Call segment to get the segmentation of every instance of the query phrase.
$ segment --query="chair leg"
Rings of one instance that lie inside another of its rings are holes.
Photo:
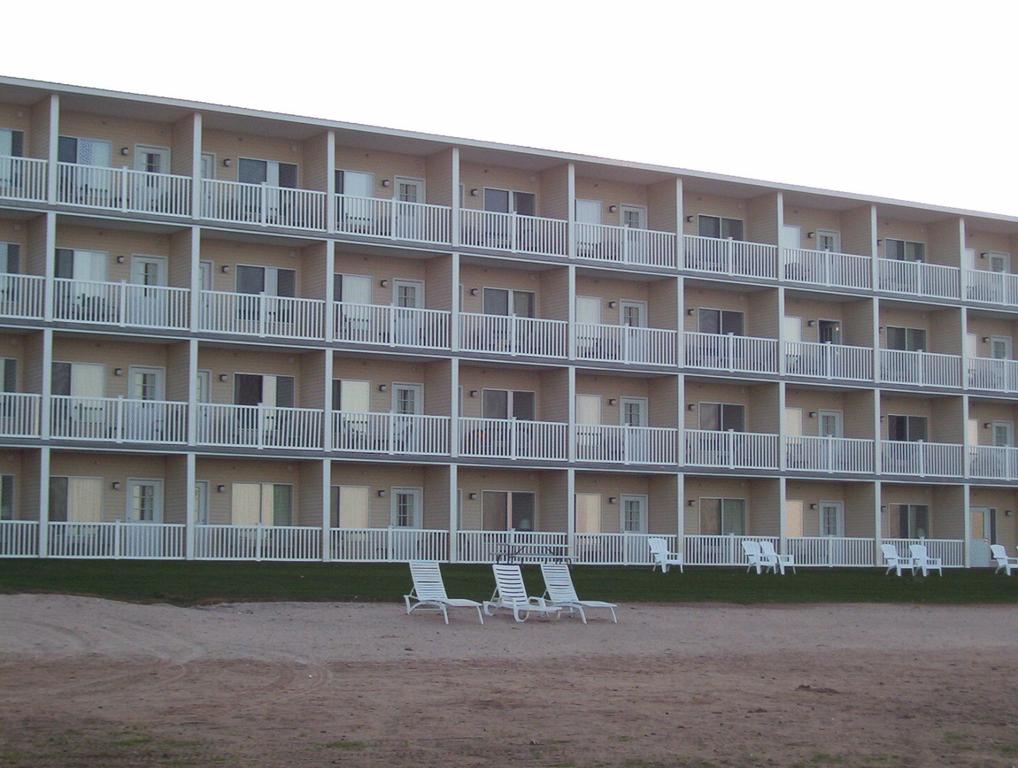
[[[441,609],[445,624],[448,625],[449,623],[447,607],[443,605],[442,604]]]
[[[478,615],[480,624],[483,625],[484,621],[483,614],[481,606],[477,606],[476,610],[477,610]]]

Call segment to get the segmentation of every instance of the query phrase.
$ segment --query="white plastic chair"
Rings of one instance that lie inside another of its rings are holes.
[[[928,570],[936,570],[942,577],[942,558],[929,557],[926,545],[922,544],[910,544],[909,549],[915,564],[915,568],[921,570],[924,577],[928,576]]]
[[[570,613],[577,612],[583,623],[587,623],[584,609],[605,609],[610,611],[613,622],[618,623],[616,612],[617,605],[609,602],[590,600],[580,600],[575,590],[568,565],[561,563],[542,563],[540,567],[546,587],[545,599],[547,605],[568,609]]]
[[[770,568],[776,569],[777,565],[776,560],[768,559],[763,556],[760,542],[755,540],[747,540],[743,539],[741,543],[744,552],[748,562],[747,571],[748,572],[755,567],[757,575]]]
[[[881,551],[887,568],[885,575],[889,574],[892,570],[896,570],[896,575],[900,577],[904,568],[908,568],[914,576],[915,570],[915,562],[913,557],[900,556],[894,544],[881,544]]]
[[[765,562],[770,562],[774,564],[781,575],[785,575],[785,570],[788,566],[796,574],[794,557],[790,554],[778,554],[772,542],[762,539],[759,543],[761,550],[761,555]]]
[[[1004,546],[998,544],[990,545],[991,555],[997,564],[995,573],[999,573],[1001,570],[1005,571],[1006,575],[1010,577],[1012,569],[1018,569],[1018,557],[1009,557]]]
[[[528,597],[519,565],[492,564],[492,567],[496,583],[496,587],[491,599],[483,603],[484,614],[491,615],[498,609],[511,610],[516,621],[523,622],[533,613],[546,616],[558,616],[561,610],[559,607],[549,606],[543,598]]]
[[[653,562],[652,571],[660,567],[663,573],[667,573],[669,566],[676,565],[680,568],[680,573],[684,573],[684,559],[682,554],[677,552],[673,553],[668,551],[666,539],[659,537],[649,537],[648,542]]]
[[[443,616],[445,624],[449,623],[448,608],[468,607],[477,609],[479,621],[483,625],[482,603],[467,599],[452,599],[447,596],[438,561],[409,561],[413,585],[411,593],[404,596],[407,614],[419,609],[440,612]]]

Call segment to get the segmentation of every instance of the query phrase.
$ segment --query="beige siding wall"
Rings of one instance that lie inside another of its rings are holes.
[[[841,213],[842,226],[841,239],[842,250],[847,253],[868,256],[874,256],[873,252],[875,236],[873,230],[872,207],[867,205]]]
[[[817,238],[810,240],[807,236],[807,232],[819,230],[828,230],[841,233],[842,227],[842,221],[841,212],[836,210],[811,208],[790,204],[786,201],[783,208],[783,220],[786,225],[800,227],[802,239],[800,244],[802,248],[811,249],[817,246]]]
[[[969,311],[967,321],[967,329],[969,334],[975,337],[975,346],[973,351],[976,356],[983,357],[992,357],[990,336],[1003,336],[1010,337],[1013,341],[1018,340],[1018,321],[1011,320],[979,314]],[[987,337],[987,342],[982,340]]]
[[[749,218],[746,234],[747,239],[754,242],[776,244],[778,243],[779,194],[775,193],[760,196],[752,199],[748,202]]]
[[[389,413],[392,409],[392,383],[419,384],[424,385],[424,404],[426,413],[432,413],[429,403],[433,396],[447,403],[449,394],[434,390],[427,385],[428,373],[430,368],[448,367],[447,363],[424,363],[385,359],[349,358],[336,355],[333,364],[333,378],[339,380],[360,380],[369,382],[370,400],[370,411]],[[379,392],[379,385],[385,385],[387,391]]]
[[[929,225],[928,230],[930,238],[927,254],[927,258],[930,263],[956,267],[961,266],[962,240],[962,220],[958,218],[950,218]]]
[[[574,490],[578,493],[599,495],[601,512],[600,531],[606,533],[619,533],[622,529],[622,496],[627,494],[647,497],[648,519],[651,493],[651,476],[620,473],[599,473],[577,472]],[[614,498],[614,504],[609,500]]]
[[[562,423],[568,422],[569,416],[569,378],[568,371],[564,369],[545,371],[541,372],[541,385],[543,396],[540,408],[540,417],[545,420]]]
[[[547,271],[542,273],[528,270],[494,267],[484,267],[474,264],[461,264],[460,277],[463,288],[461,311],[478,313],[483,311],[483,291],[484,287],[521,290],[535,293],[536,313],[537,317],[546,317],[544,308],[546,300],[552,306],[561,307],[562,303],[568,301],[568,296],[560,277],[555,283],[555,287],[560,294],[553,299],[545,295]],[[477,289],[477,296],[471,295],[473,289]]]
[[[138,454],[97,454],[81,452],[69,452],[53,451],[51,458],[51,477],[63,476],[72,477],[102,477],[102,497],[101,520],[106,523],[126,519],[128,496],[128,479],[163,479],[165,508],[166,471],[165,456]],[[112,488],[115,481],[121,485],[119,489]]]
[[[890,306],[882,302],[880,312],[880,326],[884,328],[880,333],[881,347],[886,347],[887,339],[886,327],[891,326],[926,329],[927,334],[928,351],[932,352],[957,355],[962,353],[961,323],[960,310],[953,308],[927,312]]]
[[[32,142],[32,107],[25,105],[0,103],[0,128],[22,131],[24,135],[23,155],[30,157],[36,157],[33,151]],[[47,110],[48,112],[48,100],[46,100]]]
[[[818,299],[808,299],[796,296],[785,295],[785,315],[789,317],[799,317],[802,321],[802,341],[819,342],[820,322],[809,325],[809,321],[834,320],[839,322],[842,332],[842,344],[854,346],[872,346],[872,300],[868,299],[846,302],[842,302]]]
[[[289,376],[294,377],[296,407],[321,407],[320,401],[306,406],[301,400],[302,384],[301,355],[262,351],[252,349],[201,347],[199,351],[197,368],[211,370],[211,403],[234,403],[234,373]],[[226,382],[219,381],[220,373],[226,375]],[[307,354],[322,354],[317,352]]]
[[[302,277],[301,281],[302,285],[300,295],[304,297],[322,300],[326,298],[327,283],[333,278],[327,272],[326,253],[326,247],[324,243],[316,243],[301,249]]]
[[[326,192],[328,183],[328,135],[326,131],[305,140],[302,144],[304,165],[302,186],[307,189],[311,189]]]
[[[565,268],[555,268],[542,272],[540,278],[542,299],[540,316],[549,319],[567,321],[569,317],[569,271]]]
[[[212,288],[217,291],[234,292],[237,287],[237,266],[241,265],[292,269],[296,271],[296,292],[298,296],[305,296],[305,288],[311,285],[305,273],[304,253],[310,260],[321,257],[309,249],[302,249],[259,243],[212,238],[207,236],[202,238],[200,260],[212,262]],[[228,272],[223,272],[223,266],[228,268]]]
[[[1009,556],[1013,554],[1018,543],[1018,498],[1018,491],[1008,488],[972,487],[970,493],[970,507],[988,507],[996,510],[995,520],[996,524],[996,542],[1006,547]]]
[[[171,142],[173,148],[171,152],[171,169],[173,174],[188,176],[193,176],[194,132],[195,115],[190,114],[174,123],[171,127]]]
[[[718,216],[743,220],[744,228],[748,234],[750,223],[749,207],[746,200],[735,198],[722,197],[684,191],[683,198],[683,210],[686,217],[692,217],[692,221],[684,221],[682,231],[686,234],[698,234],[699,228],[697,217],[703,215]]]
[[[753,317],[752,324],[745,327],[747,333],[752,331],[751,335],[773,338],[778,338],[780,318],[779,305],[779,294],[777,290],[765,290],[750,293],[748,304],[750,309],[749,316]]]
[[[390,258],[380,259],[376,256],[362,254],[344,253],[337,250],[335,254],[335,273],[372,277],[372,303],[380,305],[393,305],[394,280],[416,280],[425,284],[425,306],[432,306],[429,295],[431,287],[427,282],[429,261],[421,259],[406,259]],[[382,279],[388,281],[388,286],[381,286]]]
[[[539,173],[522,169],[483,165],[467,162],[461,162],[460,175],[464,190],[463,207],[467,209],[483,210],[484,204],[483,189],[488,187],[532,193],[536,195],[537,211],[539,215],[543,214],[543,198]],[[477,196],[471,195],[472,189],[477,189]]]
[[[964,442],[964,416],[963,401],[961,397],[942,397],[932,399],[931,406],[930,439],[935,442],[960,443]]]
[[[649,229],[661,231],[678,232],[677,211],[677,184],[675,179],[668,179],[647,187],[647,197],[649,209],[648,216]]]
[[[910,397],[897,395],[889,393],[881,393],[881,439],[888,439],[888,415],[920,416],[926,417],[931,431],[933,425],[928,422],[933,412],[931,399],[924,397]]]
[[[536,529],[546,531],[568,531],[568,480],[566,472],[541,472],[538,476],[539,487],[537,504],[538,509]]]
[[[756,479],[728,477],[696,476],[686,475],[684,493],[686,501],[683,505],[685,512],[685,533],[690,534],[700,534],[700,500],[704,498],[745,498],[747,530],[750,535],[775,536],[779,535],[778,520],[779,508],[778,481],[774,479]],[[694,500],[694,506],[688,506],[688,500]]]
[[[30,451],[12,450],[0,450],[0,475],[9,475],[13,477],[13,491],[12,510],[14,519],[23,520],[38,519],[38,507],[30,509],[27,503],[26,485],[31,482],[26,473],[24,457]],[[30,452],[37,455],[37,451]]]
[[[452,284],[452,256],[439,256],[425,261],[426,284],[425,289],[425,306],[432,309],[451,311],[452,307],[452,297],[454,288]]]
[[[993,445],[993,437],[992,422],[1009,422],[1013,425],[1018,424],[1018,406],[1004,401],[982,401],[970,400],[969,419],[976,424],[976,432],[979,445]]]
[[[647,186],[604,179],[595,179],[581,176],[577,173],[576,186],[576,199],[593,200],[600,201],[602,205],[602,224],[621,226],[622,218],[621,206],[632,206],[648,208],[649,200]],[[613,205],[619,206],[615,213],[611,213],[608,208]]]
[[[779,481],[775,479],[754,478],[748,481],[752,501],[753,511],[748,520],[748,531],[751,535],[770,536],[780,535],[782,509],[780,501]]]
[[[460,467],[458,475],[459,487],[463,492],[464,503],[461,515],[462,528],[466,530],[477,530],[482,528],[482,505],[483,491],[531,492],[536,494],[535,530],[564,530],[565,516],[561,501],[565,498],[564,491],[547,500],[543,497],[551,486],[559,483],[544,479],[550,475],[560,475],[565,479],[565,472],[556,472],[468,467]],[[476,494],[476,499],[469,498],[471,493]]]
[[[209,524],[230,524],[232,520],[232,483],[268,483],[287,484],[293,486],[292,502],[295,520],[301,507],[303,493],[318,494],[318,487],[305,487],[301,481],[300,462],[257,459],[234,459],[210,457],[198,457],[196,468],[196,481],[207,481],[209,490]],[[220,484],[224,486],[222,493],[217,489]]]
[[[746,386],[725,382],[707,382],[689,380],[685,381],[685,425],[687,429],[699,429],[699,412],[697,407],[690,411],[688,406],[703,403],[723,403],[743,405],[746,410],[747,428],[751,431],[776,431],[769,428],[757,429],[755,424],[777,425],[776,415],[778,403],[777,385],[767,384]]]
[[[215,177],[220,180],[236,181],[239,167],[239,158],[257,159],[295,164],[298,166],[298,185],[304,188],[307,171],[305,166],[303,142],[298,140],[222,131],[205,127],[202,136],[202,152],[215,154]],[[230,168],[224,166],[224,159],[231,159]]]
[[[104,366],[104,397],[129,397],[130,367],[135,366],[153,367],[168,371],[171,347],[187,346],[183,344],[161,344],[138,342],[103,341],[84,338],[74,335],[53,337],[53,362],[87,363],[98,364]],[[123,373],[118,377],[115,372],[119,367]],[[167,375],[163,381],[169,381]],[[173,359],[179,360],[179,355]]]
[[[191,271],[192,229],[185,228],[169,236],[168,253],[168,266],[167,281],[169,285],[180,287],[190,287]]]
[[[0,218],[0,243],[11,243],[20,245],[20,272],[25,273],[30,272],[29,265],[30,261],[27,252],[29,234],[26,221],[6,218]]]
[[[383,198],[392,198],[396,191],[395,176],[425,180],[425,190],[426,200],[434,202],[431,198],[430,182],[427,178],[427,158],[410,155],[341,146],[341,140],[337,138],[336,155],[336,169],[374,173],[374,197]],[[391,184],[386,188],[382,184],[382,180],[388,180]]]
[[[715,290],[686,285],[685,290],[684,303],[687,310],[684,321],[684,331],[699,331],[697,309],[704,308],[738,311],[744,313],[744,329],[747,335],[760,337],[765,336],[777,337],[775,331],[777,324],[777,291],[767,290],[753,293],[746,291]],[[692,315],[687,314],[690,309],[694,310]]]
[[[451,362],[439,361],[425,365],[424,370],[425,395],[424,412],[430,415],[451,415],[452,393],[451,386],[452,366]]]
[[[931,527],[930,538],[947,538],[960,539],[965,537],[964,508],[964,488],[958,485],[940,487],[933,495],[933,500],[931,512]]]
[[[130,281],[132,256],[141,255],[160,257],[166,260],[168,265],[170,253],[170,235],[130,230],[102,229],[69,225],[58,222],[56,240],[56,247],[62,248],[98,251],[107,253],[106,265],[107,279],[112,282]],[[123,263],[118,263],[118,257],[123,257]],[[182,283],[179,287],[185,287]]]
[[[679,381],[677,376],[660,376],[647,379],[650,397],[648,419],[649,426],[674,428],[678,426],[679,420],[678,410],[679,406],[678,399]]]
[[[173,146],[174,132],[172,124],[122,118],[73,111],[62,109],[60,116],[60,135],[111,141],[111,165],[116,168],[125,167],[134,168],[136,144],[170,148],[171,152],[171,165],[174,154],[187,150]],[[121,151],[123,147],[128,147],[128,155],[122,155]]]
[[[425,495],[422,522],[424,529],[448,529],[450,525],[450,506],[449,467],[434,465],[430,465],[423,468],[425,484]]]
[[[621,323],[621,301],[634,301],[643,302],[649,308],[650,291],[648,282],[619,279],[614,279],[610,277],[595,277],[588,275],[577,275],[576,284],[576,292],[578,296],[597,297],[601,299],[601,322],[614,325]],[[611,301],[617,302],[614,310],[608,306]]]
[[[32,343],[31,334],[13,333],[6,333],[0,336],[0,358],[15,360],[16,372],[15,391],[22,392],[38,392],[38,390],[29,390],[26,385],[30,377],[26,374],[26,365],[28,361],[27,345]]]
[[[47,97],[42,99],[31,107],[30,114],[30,128],[26,133],[26,154],[38,158],[48,158],[50,143],[49,137],[50,131],[50,99]]]
[[[164,457],[164,522],[181,524],[186,522],[186,509],[188,493],[187,482],[187,460],[185,456],[177,455],[172,455]]]
[[[426,158],[426,198],[428,203],[433,204],[449,206],[453,204],[454,195],[458,195],[458,190],[453,190],[452,165],[452,155],[453,151],[451,148],[431,155]]]
[[[648,322],[649,327],[673,330],[677,330],[678,304],[678,281],[673,278],[666,278],[649,283],[648,291],[649,295]]]
[[[44,373],[43,366],[43,332],[25,335],[23,343],[24,365],[21,372],[21,384],[24,392],[41,393]]]
[[[305,461],[298,464],[300,492],[299,503],[295,500],[293,514],[294,524],[304,526],[318,526],[322,524],[324,505],[325,500],[322,493],[323,461]]]
[[[569,175],[568,165],[564,164],[543,171],[539,174],[540,194],[540,207],[537,212],[542,216],[567,220],[569,211],[568,181]]]
[[[878,251],[880,257],[886,257],[886,242],[886,238],[901,239],[925,243],[929,252],[930,242],[930,234],[928,226],[922,222],[898,220],[886,217],[878,210],[877,238],[885,241],[879,244]]]
[[[39,515],[41,500],[41,484],[40,480],[41,462],[41,455],[39,451],[22,451],[22,468],[24,480],[21,484],[21,519],[39,519]]]
[[[800,408],[802,413],[803,434],[809,436],[819,435],[820,416],[809,417],[810,412],[829,411],[837,411],[841,413],[845,437],[873,438],[873,397],[870,391],[843,391],[815,388],[799,388],[787,387],[786,392],[786,408]]]
[[[462,392],[462,416],[480,417],[482,413],[483,389],[496,389],[535,392],[537,420],[565,421],[565,418],[557,418],[567,413],[568,404],[567,383],[562,381],[566,371],[537,371],[530,369],[514,367],[501,367],[487,368],[475,366],[461,366],[459,379]],[[476,391],[478,395],[471,397],[471,391]]]
[[[189,364],[189,342],[184,342],[166,344],[166,400],[186,401],[188,397],[188,387],[189,379],[192,374]]]
[[[679,497],[679,476],[658,474],[649,477],[650,499],[648,513],[648,533],[674,534],[677,532],[679,515],[683,514],[684,501]]]
[[[296,398],[303,407],[314,408],[324,408],[325,402],[325,356],[328,352],[306,352],[299,357],[300,373],[295,387],[299,388]]]
[[[844,483],[845,501],[845,526],[846,536],[853,537],[869,537],[874,536],[876,532],[877,494],[875,485],[870,483]]]
[[[46,225],[47,216],[37,216],[27,221],[27,230],[26,253],[23,253],[23,271],[35,275],[45,275],[48,256],[47,246]]]
[[[866,483],[815,482],[812,481],[788,480],[786,490],[786,499],[802,502],[803,522],[802,536],[821,536],[820,513],[821,502],[842,502],[845,519],[845,535],[849,537],[872,537],[875,531],[872,492],[867,499],[865,493],[859,492],[871,487]],[[797,535],[794,531],[789,531],[788,535]]]

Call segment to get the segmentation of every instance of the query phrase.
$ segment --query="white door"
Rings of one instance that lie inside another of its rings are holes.
[[[1012,340],[1010,336],[992,336],[990,339],[990,349],[991,357],[995,359],[1008,360],[1012,359]]]
[[[789,373],[803,372],[808,373],[816,373],[811,370],[814,366],[810,366],[808,362],[808,353],[800,343],[802,339],[802,318],[795,316],[784,316],[782,320],[782,329],[784,337],[785,348],[786,368]]]
[[[620,531],[627,533],[636,533],[645,534],[647,530],[647,519],[648,497],[644,495],[624,495],[620,496],[621,516],[620,522],[621,526]],[[642,554],[642,548],[639,553],[632,554]]]
[[[602,240],[602,234],[599,226],[602,222],[602,202],[598,200],[589,200],[577,199],[575,205],[576,229],[576,245],[578,252],[584,255],[588,255],[598,247]]]
[[[201,178],[206,179],[215,179],[215,156],[210,153],[202,153],[201,158]]]
[[[255,526],[260,525],[262,517],[262,488],[260,483],[233,483],[231,490],[231,524],[237,526]]]
[[[339,278],[334,300],[341,303],[336,333],[345,340],[376,343],[382,339],[381,333],[383,329],[374,327],[373,311],[368,305],[372,305],[372,278],[368,276],[343,274]]]
[[[392,413],[406,415],[418,415],[423,413],[423,384],[411,384],[393,383],[392,388]]]
[[[393,488],[391,494],[391,526],[399,528],[413,528],[418,529],[422,527],[422,506],[423,492],[421,488]]]
[[[212,290],[212,262],[208,261],[201,261],[199,264],[199,284],[200,290],[205,291]]]
[[[341,427],[340,444],[348,448],[367,447],[375,442],[368,432],[374,422],[367,415],[370,411],[370,382],[359,380],[344,380],[339,381],[339,404]]]
[[[208,481],[202,480],[195,481],[194,492],[194,504],[195,524],[200,525],[207,525],[209,522],[209,488]]]
[[[86,363],[72,363],[70,370],[70,396],[81,398],[102,398],[104,391],[104,366],[100,364]]]
[[[804,505],[803,501],[795,499],[786,499],[785,504],[785,526],[786,536],[793,537],[799,537],[804,535]]]
[[[990,549],[992,530],[992,517],[994,513],[990,508],[982,507],[970,507],[970,550],[971,566],[976,567],[988,567],[990,563]]]
[[[127,509],[126,518],[127,522],[148,523],[161,523],[163,518],[163,481],[159,479],[127,479]]]
[[[574,498],[575,508],[575,533],[580,534],[592,534],[601,532],[601,495],[594,493],[576,493]]]
[[[600,329],[593,326],[599,326],[602,322],[602,314],[601,301],[600,297],[577,296],[575,301],[576,337],[577,353],[586,356],[598,356],[599,349]]]
[[[432,239],[425,230],[425,213],[418,204],[425,202],[425,192],[424,181],[420,179],[396,177],[394,201],[395,211],[395,237],[403,239],[413,240]]]
[[[417,345],[421,338],[424,320],[419,312],[413,310],[424,308],[424,282],[408,280],[393,280],[394,323],[395,343],[402,345],[413,346]]]
[[[141,145],[136,145],[135,150],[134,170],[146,173],[165,174],[171,173],[170,148]]]
[[[337,507],[333,522],[335,527],[350,529],[363,529],[369,527],[370,489],[366,486],[339,486],[337,494]]]
[[[81,363],[71,363],[70,369],[69,393],[72,399],[66,405],[62,415],[66,416],[71,423],[71,435],[92,436],[105,435],[109,424],[107,410],[107,401],[103,400],[104,392],[105,370],[101,364]]]
[[[160,327],[167,325],[167,292],[159,289],[167,285],[167,261],[161,257],[132,255],[130,281],[132,285],[144,287],[130,289],[126,297],[125,316],[129,324]]]
[[[803,424],[802,409],[798,407],[786,407],[784,414],[784,432],[787,437],[794,438],[802,437],[803,432]]]
[[[994,421],[992,424],[993,445],[997,447],[1014,447],[1014,430],[1013,423],[1004,421]]]
[[[594,455],[601,438],[599,429],[596,425],[601,425],[601,397],[596,395],[577,394],[575,400],[577,458],[588,459]]]
[[[819,530],[821,536],[830,537],[844,537],[845,533],[844,522],[844,506],[842,502],[838,501],[821,501],[819,504]]]
[[[67,522],[97,522],[101,521],[103,479],[88,477],[69,477],[68,482],[67,507]]]
[[[801,227],[792,225],[783,225],[780,234],[780,244],[782,248],[795,249],[801,248]]]
[[[164,390],[165,371],[160,368],[130,366],[129,373],[128,401],[124,404],[124,430],[131,440],[154,441],[162,440],[165,415],[162,403],[153,401],[163,401],[165,397]]]
[[[818,432],[820,437],[843,437],[843,420],[841,411],[818,411]]]

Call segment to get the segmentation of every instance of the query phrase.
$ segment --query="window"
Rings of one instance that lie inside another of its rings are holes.
[[[289,376],[281,376],[238,373],[234,375],[234,405],[262,405],[270,407],[294,408],[294,378]]]
[[[927,418],[923,416],[888,415],[888,439],[892,441],[903,441],[914,442],[927,440]]]
[[[887,238],[884,239],[885,253],[885,257],[889,259],[902,261],[921,262],[925,260],[925,244],[918,242]]]
[[[742,220],[706,215],[698,215],[698,235],[705,237],[739,240],[743,240],[743,224]]]
[[[482,418],[505,419],[512,418],[531,421],[535,419],[535,408],[536,396],[534,392],[491,389],[483,389],[482,394]]]
[[[930,538],[930,517],[928,505],[898,504],[891,506],[893,516],[891,520],[891,535],[903,538]],[[898,530],[894,530],[896,524]]]
[[[331,496],[332,509],[331,522],[333,528],[361,529],[369,527],[370,495],[370,489],[366,486],[333,486]]]
[[[840,252],[841,248],[840,239],[840,233],[832,230],[817,230],[815,234],[816,238],[816,248],[821,251]]]
[[[15,243],[4,243],[0,242],[0,274],[16,274],[20,272],[20,245]],[[0,181],[2,181],[2,176],[0,176]]]
[[[259,294],[264,293],[269,296],[278,297],[295,297],[296,270],[279,268],[239,265],[236,268],[236,285],[238,293],[251,294]]]
[[[927,349],[927,333],[925,329],[897,327],[893,326],[887,326],[886,330],[887,348],[892,350],[911,351],[923,351]]]
[[[50,489],[49,493],[50,507],[49,520],[56,522],[100,522],[101,516],[103,479],[99,478],[54,476],[50,478]]]
[[[65,136],[60,136],[58,142],[58,158],[60,162],[91,166],[110,167],[112,156],[111,144],[109,141]]]
[[[14,479],[13,475],[0,475],[0,520],[14,520]]]
[[[484,192],[484,210],[490,212],[513,213],[526,216],[534,216],[536,212],[536,196],[532,193],[485,187]]]
[[[421,521],[423,489],[418,488],[392,488],[391,493],[391,525],[395,527],[410,528],[421,528]]]
[[[819,319],[818,322],[818,338],[820,343],[841,344],[841,332],[840,321]]]
[[[483,288],[483,313],[491,315],[512,316],[531,318],[535,317],[536,296],[534,292],[511,289],[489,288]]]
[[[703,308],[698,308],[698,330],[702,333],[744,335],[744,314],[738,311]]]
[[[233,525],[265,525],[288,526],[293,525],[293,485],[276,483],[233,483],[231,497],[231,519]]]
[[[647,533],[647,512],[648,500],[646,496],[640,495],[625,495],[621,497],[622,515],[621,523],[623,532],[636,533]]]
[[[17,392],[17,360],[13,358],[0,358],[0,391],[5,392]]]
[[[373,197],[374,185],[374,174],[369,172],[341,170],[335,170],[335,193],[356,197],[369,198]]]
[[[699,429],[703,430],[726,431],[732,431],[741,432],[745,430],[745,406],[737,404],[713,403],[699,403]]]
[[[17,157],[23,156],[24,140],[24,135],[22,131],[10,129],[0,128],[0,156]],[[2,164],[0,164],[0,169],[6,170]],[[5,173],[0,179],[7,178]]]
[[[829,502],[821,501],[819,505],[820,509],[819,513],[820,517],[820,535],[827,537],[841,537],[845,535],[844,528],[844,507],[842,502]]]
[[[535,526],[536,494],[529,492],[482,491],[482,518],[484,530],[504,530],[533,531]]]
[[[238,158],[238,181],[243,183],[258,184],[263,184],[276,187],[297,188],[298,166],[294,164],[247,158]]]
[[[704,535],[745,535],[746,528],[745,521],[745,500],[729,498],[700,498],[700,532]]]
[[[579,534],[600,533],[602,529],[601,522],[601,495],[596,493],[576,493],[574,497],[575,511],[575,532]]]

